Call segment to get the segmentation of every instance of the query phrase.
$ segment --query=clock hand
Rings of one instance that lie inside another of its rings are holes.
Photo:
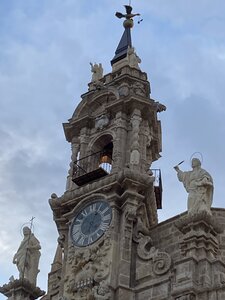
[[[90,235],[91,228],[93,224],[93,222],[95,218],[95,217],[97,214],[97,212],[94,213],[89,225],[89,230],[88,231]]]

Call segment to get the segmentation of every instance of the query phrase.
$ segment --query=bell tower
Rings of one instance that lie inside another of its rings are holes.
[[[144,251],[150,256],[151,237],[145,242],[146,248],[140,249],[140,239],[147,235],[152,227],[157,224],[157,208],[161,208],[162,189],[160,171],[151,169],[151,163],[160,158],[161,146],[161,124],[157,117],[158,113],[165,110],[165,106],[152,99],[150,95],[150,84],[147,78],[147,74],[140,69],[141,60],[136,53],[131,41],[131,29],[133,25],[133,19],[137,14],[132,14],[132,6],[125,6],[126,14],[116,13],[117,18],[124,18],[124,32],[111,62],[113,72],[103,75],[102,64],[91,64],[92,80],[88,85],[88,91],[81,96],[82,100],[67,123],[63,124],[66,139],[71,145],[72,153],[65,194],[59,197],[55,194],[51,195],[50,203],[59,235],[57,251],[51,272],[49,273],[48,292],[44,299],[134,299],[138,268],[137,255]]]

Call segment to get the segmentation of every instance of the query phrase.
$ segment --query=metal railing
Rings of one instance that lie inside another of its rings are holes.
[[[157,208],[160,209],[162,208],[162,190],[163,192],[162,183],[161,170],[159,169],[151,169],[152,173],[152,177],[153,175],[155,179],[154,182],[154,189],[156,200]]]
[[[101,151],[94,153],[85,157],[81,158],[73,163],[73,181],[75,182],[78,177],[91,175],[91,180],[95,180],[93,171],[94,173],[95,171],[97,178],[104,176],[102,175],[110,174],[112,170],[112,163],[113,161],[111,157],[106,155],[108,154],[104,151]],[[103,171],[101,172],[102,176],[97,176],[97,172],[99,175],[99,171]]]
[[[77,160],[73,163],[73,176],[72,178],[75,183],[80,186],[107,175],[111,173],[112,169],[112,165],[113,161],[110,154],[103,150],[84,157]],[[151,169],[152,175],[155,178],[154,183],[154,189],[156,200],[157,208],[162,208],[162,184],[161,169]]]

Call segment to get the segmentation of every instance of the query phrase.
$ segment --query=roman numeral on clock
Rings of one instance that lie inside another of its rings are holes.
[[[73,235],[73,239],[77,242],[81,237],[80,231],[78,231],[72,234]]]
[[[111,214],[106,214],[108,215],[104,215],[102,218],[102,219],[104,222],[107,221],[111,220]]]
[[[99,229],[103,231],[107,230],[109,226],[108,225],[107,223],[101,223]]]
[[[79,244],[83,245],[84,243],[85,237],[83,236],[81,236],[78,242],[79,242]]]
[[[104,215],[110,208],[107,206],[105,209],[100,211],[102,215],[103,214]]]
[[[96,212],[96,210],[97,206],[95,202],[94,204],[90,206],[90,212]]]

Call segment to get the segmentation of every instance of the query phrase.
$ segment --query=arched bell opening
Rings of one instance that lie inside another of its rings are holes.
[[[85,184],[105,176],[111,173],[112,169],[113,155],[113,144],[111,135],[107,134],[100,137],[92,144],[89,147],[89,152],[91,154],[76,161],[74,168],[75,171],[73,175],[73,180],[79,187]]]
[[[107,174],[111,173],[112,169],[112,165],[113,159],[112,160],[113,154],[113,137],[109,134],[105,134],[101,136],[92,144],[91,151],[97,154],[96,156],[92,158],[95,162],[97,168],[98,167],[104,170]]]
[[[104,147],[100,156],[100,162],[99,166],[105,170],[106,172],[111,173],[112,167],[112,163],[113,147],[113,143],[111,142],[104,146]]]

